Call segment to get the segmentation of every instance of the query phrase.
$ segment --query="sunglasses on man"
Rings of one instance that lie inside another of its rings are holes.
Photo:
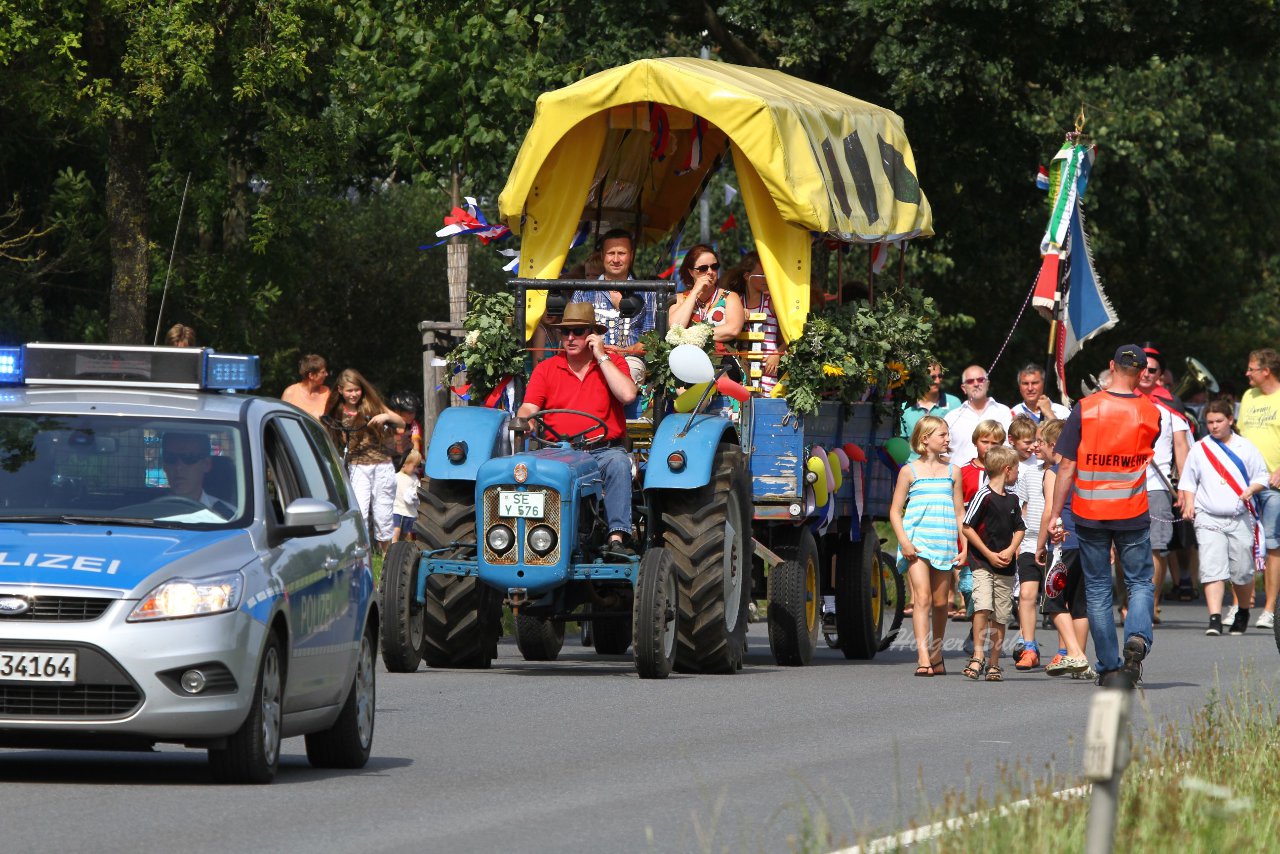
[[[975,377],[962,380],[962,385],[980,385],[988,382],[988,377]]]
[[[561,329],[563,335],[566,337],[585,337],[591,334],[595,330],[589,327],[570,327]]]

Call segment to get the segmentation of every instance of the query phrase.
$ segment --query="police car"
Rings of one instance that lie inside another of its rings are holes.
[[[197,349],[33,344],[0,348],[0,747],[145,749],[160,741],[207,749],[213,777],[222,782],[270,783],[278,767],[282,739],[304,734],[308,760],[317,767],[360,768],[369,758],[374,727],[377,619],[368,536],[336,452],[322,427],[302,412],[279,401],[233,393],[258,386],[258,358]]]

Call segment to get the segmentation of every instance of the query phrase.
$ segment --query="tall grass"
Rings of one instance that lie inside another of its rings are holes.
[[[1275,850],[1280,832],[1280,778],[1275,761],[1280,752],[1280,725],[1275,698],[1264,684],[1246,671],[1229,694],[1215,687],[1203,708],[1193,712],[1189,727],[1185,721],[1148,722],[1147,728],[1137,728],[1133,759],[1123,779],[1115,840],[1117,851],[1246,852]],[[1033,792],[1030,805],[976,816],[961,828],[938,837],[930,846],[939,851],[1015,850],[1033,852],[1082,852],[1089,809],[1089,797],[1053,797],[1054,792],[1082,782],[1053,775],[1032,782],[1017,772],[1002,774],[1002,798],[971,801],[950,797],[935,820],[1016,802]],[[1132,710],[1136,718],[1144,713],[1139,694]]]

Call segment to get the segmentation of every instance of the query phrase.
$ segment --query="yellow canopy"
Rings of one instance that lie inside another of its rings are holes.
[[[728,141],[755,241],[785,339],[800,335],[809,304],[809,244],[813,231],[847,242],[872,243],[932,235],[930,207],[916,180],[914,159],[899,117],[891,111],[780,72],[689,58],[641,59],[538,97],[534,120],[498,201],[502,218],[522,240],[520,270],[525,278],[558,278],[572,239],[582,220],[638,231],[642,243],[659,239],[686,218]],[[696,119],[705,120],[701,165],[686,170]],[[530,335],[543,310],[545,292],[530,292],[527,315]],[[652,155],[652,145],[665,121],[669,149],[660,161]]]

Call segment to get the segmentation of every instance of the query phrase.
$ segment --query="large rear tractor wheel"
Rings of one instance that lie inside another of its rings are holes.
[[[869,521],[863,527],[861,543],[854,544],[841,537],[837,563],[836,593],[836,608],[837,630],[842,651],[847,659],[872,660],[879,648],[883,617],[881,583],[879,541],[873,526]]]
[[[802,666],[810,663],[817,645],[820,626],[819,603],[819,549],[811,532],[805,527],[794,544],[778,548],[778,555],[785,560],[770,569],[768,577],[768,623],[770,646],[777,664],[784,666]]]
[[[682,672],[705,673],[733,673],[742,667],[745,652],[749,602],[751,595],[751,490],[743,454],[736,446],[722,444],[718,449],[709,484],[693,490],[667,490],[663,495],[663,536],[677,571],[679,603],[676,669]]]
[[[678,613],[678,598],[675,568],[669,552],[663,547],[652,547],[646,551],[639,567],[633,609],[633,654],[636,669],[642,679],[664,679],[668,677],[675,663]]]
[[[501,627],[501,600],[498,594],[474,577],[433,574],[426,581],[426,601],[423,609],[424,631],[423,657],[430,667],[487,669],[496,655],[497,640]],[[415,530],[425,550],[446,549],[455,543],[472,545],[456,547],[457,554],[473,555],[476,541],[473,483],[436,480],[420,491],[419,511]]]
[[[387,670],[394,673],[411,673],[416,671],[422,659],[424,644],[424,608],[416,600],[416,579],[421,553],[415,542],[399,541],[391,544],[384,559],[381,578],[383,611],[384,620],[381,627],[381,641],[382,657]]]
[[[549,618],[517,614],[515,618],[515,632],[517,647],[526,661],[555,661],[562,648],[565,635],[565,626],[563,622],[553,622]]]

